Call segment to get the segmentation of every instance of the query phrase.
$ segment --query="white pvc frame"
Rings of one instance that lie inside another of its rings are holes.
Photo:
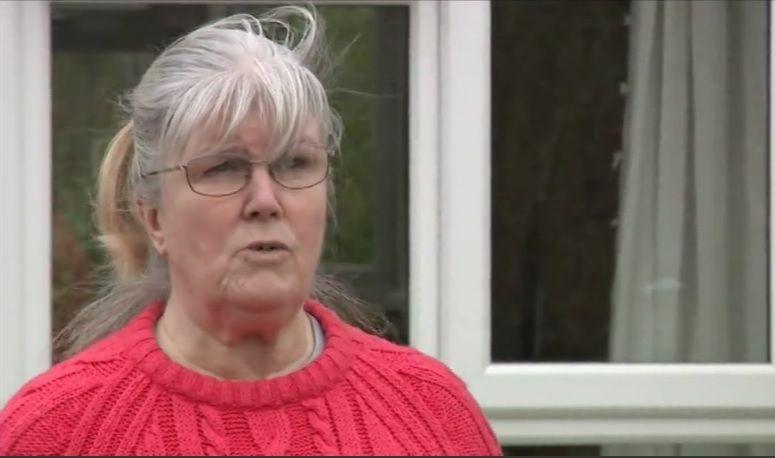
[[[439,37],[438,2],[428,1],[410,2],[409,101],[409,184],[410,188],[409,219],[409,272],[409,337],[411,345],[432,356],[439,356],[440,301],[439,270],[439,234],[441,230],[439,210],[439,181],[441,157],[439,139],[439,119],[440,115],[439,96]]]
[[[0,233],[0,406],[24,383],[50,366],[51,294],[50,266],[51,248],[51,189],[50,50],[49,38],[50,23],[48,2],[26,1],[22,2],[0,2],[0,125]]]

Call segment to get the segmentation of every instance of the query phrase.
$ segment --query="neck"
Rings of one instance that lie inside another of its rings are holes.
[[[298,307],[286,320],[269,320],[275,324],[271,327],[256,327],[254,332],[249,332],[250,325],[236,332],[228,327],[229,320],[197,319],[172,296],[157,324],[156,333],[159,346],[170,359],[191,370],[220,379],[231,380],[257,380],[273,378],[288,374],[303,367],[312,351],[314,342],[311,327],[303,307]],[[218,310],[227,309],[227,305],[219,305]],[[255,316],[255,320],[260,321],[262,316]],[[227,324],[219,327],[218,323]]]

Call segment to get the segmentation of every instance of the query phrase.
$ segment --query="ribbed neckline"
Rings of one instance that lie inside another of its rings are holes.
[[[254,407],[271,405],[276,406],[300,401],[317,396],[344,377],[352,362],[357,346],[350,335],[349,327],[333,312],[318,302],[311,300],[304,305],[306,311],[317,319],[325,334],[325,346],[321,355],[303,368],[290,374],[268,380],[248,381],[226,381],[198,373],[174,362],[159,347],[155,334],[155,326],[164,308],[163,301],[150,304],[124,328],[125,336],[122,340],[127,344],[124,351],[150,379],[167,390],[172,391],[193,400],[214,405]]]

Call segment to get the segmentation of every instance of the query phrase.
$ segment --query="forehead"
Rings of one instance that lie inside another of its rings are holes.
[[[182,155],[183,160],[204,154],[213,153],[223,150],[237,147],[247,149],[251,154],[264,156],[268,155],[273,156],[282,152],[283,148],[288,145],[279,144],[271,125],[255,116],[249,116],[238,125],[230,135],[225,135],[222,130],[213,128],[197,129],[190,135],[186,148]],[[319,122],[310,119],[305,121],[294,138],[290,139],[290,144],[299,142],[317,144],[324,146]]]

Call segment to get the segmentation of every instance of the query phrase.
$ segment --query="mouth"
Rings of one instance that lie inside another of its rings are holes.
[[[287,251],[288,247],[284,243],[277,241],[258,241],[250,244],[247,248],[252,251],[263,253],[269,253],[279,251]]]

